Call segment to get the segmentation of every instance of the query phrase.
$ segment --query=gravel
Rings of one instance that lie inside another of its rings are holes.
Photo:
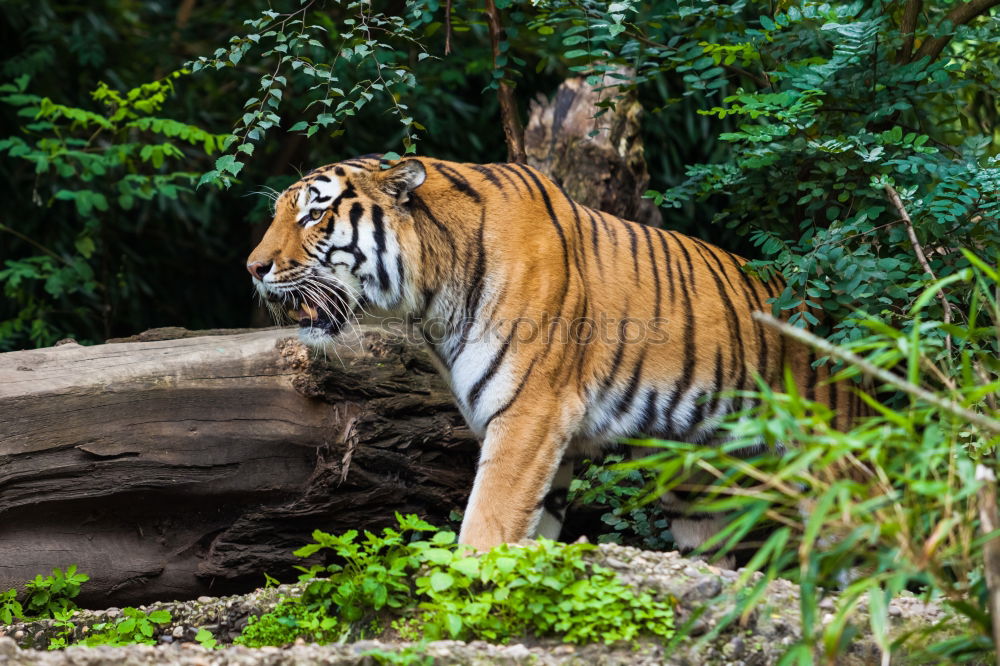
[[[668,649],[657,643],[576,646],[546,639],[500,646],[482,642],[438,641],[419,646],[402,642],[362,641],[341,645],[298,644],[281,648],[251,649],[233,645],[209,652],[192,641],[199,628],[209,629],[222,644],[230,643],[242,630],[251,615],[259,615],[273,609],[281,597],[299,593],[297,586],[285,585],[230,597],[205,597],[183,602],[158,602],[141,608],[147,612],[163,608],[172,614],[172,623],[160,628],[155,646],[72,648],[51,652],[43,650],[56,631],[49,620],[0,627],[0,662],[6,666],[83,666],[113,663],[194,665],[352,665],[388,663],[374,655],[418,651],[432,658],[434,664],[600,664],[759,665],[775,663],[786,647],[799,638],[798,588],[786,580],[772,581],[761,604],[750,614],[713,633],[723,617],[732,610],[742,571],[724,570],[668,552],[655,552],[603,543],[591,556],[592,560],[614,570],[625,583],[648,590],[658,598],[671,598],[676,601],[677,627],[687,624],[689,637]],[[911,596],[901,596],[890,603],[889,618],[893,636],[949,618],[941,608]],[[859,632],[838,664],[857,665],[881,662],[880,650],[868,634],[867,608],[862,602],[851,618]],[[86,635],[92,625],[119,616],[119,608],[98,611],[82,610],[74,617],[77,638]],[[820,603],[824,622],[832,620],[833,596],[829,596]],[[893,663],[905,663],[905,655],[893,654]],[[748,583],[759,582],[760,574],[751,575]]]

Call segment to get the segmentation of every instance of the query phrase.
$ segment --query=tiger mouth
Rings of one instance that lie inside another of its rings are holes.
[[[349,305],[349,301],[345,293],[335,289],[334,293],[324,294],[326,298],[321,302],[305,299],[300,296],[293,298],[269,295],[267,299],[285,306],[285,313],[289,318],[298,323],[300,329],[318,329],[329,335],[335,335],[343,329],[347,323],[352,310]]]

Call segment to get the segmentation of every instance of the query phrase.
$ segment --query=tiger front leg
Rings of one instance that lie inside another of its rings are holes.
[[[462,524],[459,541],[480,550],[486,550],[503,543],[515,543],[534,536],[540,527],[546,501],[554,480],[563,463],[563,457],[570,440],[566,417],[508,412],[494,419],[489,425],[482,449],[473,487]]]

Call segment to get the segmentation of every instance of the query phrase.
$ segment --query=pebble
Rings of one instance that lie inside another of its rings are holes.
[[[183,625],[178,625],[173,628],[172,633],[172,638],[181,638],[184,636],[185,628]]]
[[[681,599],[683,604],[687,606],[695,605],[698,602],[706,601],[720,594],[722,590],[722,584],[719,578],[715,576],[702,576],[694,582],[690,588],[684,593]]]
[[[13,657],[18,650],[17,645],[13,639],[6,637],[0,637],[0,658],[5,657]]]
[[[211,597],[207,596],[199,596],[197,599],[198,602],[204,604],[212,603],[215,599]]]
[[[616,558],[610,557],[606,557],[604,563],[609,567],[619,569],[625,569],[629,568],[629,565],[622,561]]]
[[[508,656],[512,658],[526,658],[532,653],[524,644],[512,644],[505,650]]]

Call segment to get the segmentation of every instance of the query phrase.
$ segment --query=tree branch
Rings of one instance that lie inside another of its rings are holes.
[[[922,0],[908,0],[901,21],[900,28],[900,32],[903,37],[903,43],[899,53],[896,59],[897,64],[901,64],[909,62],[913,47],[916,27],[919,16],[922,9]]]
[[[762,312],[755,312],[751,314],[755,320],[801,343],[814,348],[820,352],[849,363],[865,374],[951,414],[964,419],[994,434],[1000,434],[1000,421],[980,413],[969,410],[953,400],[942,398],[929,391],[869,362],[865,359],[851,352],[844,350],[805,330],[788,324]]]
[[[933,280],[938,280],[930,265],[916,235],[911,219],[902,202],[898,193],[892,186],[887,184],[884,188],[890,200],[896,209],[905,226],[908,236],[918,261],[925,272],[930,275]],[[942,304],[944,323],[949,325],[952,320],[952,307],[942,290],[938,290],[937,295]],[[949,352],[951,351],[951,337],[949,333],[946,337],[946,346]]]
[[[444,55],[449,55],[451,51],[452,26],[451,22],[452,4],[452,0],[447,0],[445,8],[445,38]]]
[[[1000,0],[971,0],[952,9],[937,26],[940,31],[945,23],[950,23],[953,28],[962,25],[987,12],[995,6],[1000,5]],[[923,42],[911,61],[918,60],[927,55],[932,61],[937,58],[953,37],[954,31],[941,37],[929,38]]]
[[[520,120],[512,86],[502,78],[498,82],[498,97],[502,124],[508,149],[508,159],[512,162],[526,163],[526,155],[524,147],[523,127]],[[500,50],[500,42],[505,39],[499,13],[493,0],[486,0],[486,15],[488,20],[492,52],[493,66],[495,72],[498,68],[497,62],[501,55]]]

